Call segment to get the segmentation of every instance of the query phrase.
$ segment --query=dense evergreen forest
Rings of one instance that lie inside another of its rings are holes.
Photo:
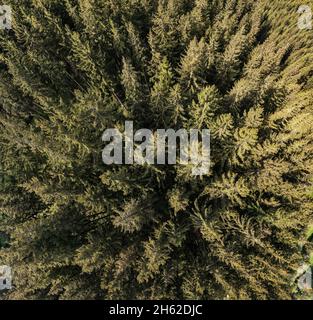
[[[313,30],[298,29],[298,7],[306,2],[295,0],[5,0],[12,8],[12,30],[0,30],[0,263],[12,267],[13,289],[0,292],[1,299],[294,299],[310,292],[302,293],[296,288],[295,273],[305,263],[313,263],[313,186]],[[126,120],[133,120],[135,128],[175,128],[208,128],[211,132],[211,164],[209,175],[193,177],[190,166],[174,165],[105,165],[100,155],[104,146],[101,137],[106,128],[119,128],[122,132]]]

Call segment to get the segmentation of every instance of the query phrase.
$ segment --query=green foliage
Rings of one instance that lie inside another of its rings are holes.
[[[92,0],[7,0],[13,10],[13,30],[0,31],[0,146],[0,263],[12,266],[14,273],[14,289],[6,294],[7,299],[291,299],[290,280],[303,259],[299,244],[309,253],[312,230],[306,235],[307,226],[312,222],[312,185],[313,117],[312,56],[313,32],[297,29],[295,7],[298,1],[208,0]],[[123,129],[125,120],[133,120],[136,128],[195,128],[211,130],[211,166],[209,176],[193,177],[189,166],[167,166],[149,165],[105,166],[101,159],[101,133],[108,128]]]

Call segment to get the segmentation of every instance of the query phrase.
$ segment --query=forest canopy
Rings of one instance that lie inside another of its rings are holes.
[[[302,30],[297,27],[299,1],[253,0],[7,0],[6,4],[12,6],[12,30],[0,30],[0,263],[12,267],[13,289],[1,293],[3,299],[290,299],[294,297],[293,277],[311,253],[313,196],[312,180],[313,164],[313,30]],[[193,176],[191,166],[149,164],[105,165],[100,157],[104,146],[101,136],[108,127],[124,130],[125,121],[133,121],[135,129],[209,129],[211,133],[211,163],[208,175]]]

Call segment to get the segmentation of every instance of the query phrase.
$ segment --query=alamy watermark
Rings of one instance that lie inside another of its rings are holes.
[[[301,5],[298,9],[298,11],[297,11],[300,15],[299,19],[298,20],[298,28],[301,30],[311,30],[312,28],[312,10],[310,6],[308,5]]]
[[[11,6],[7,5],[0,5],[0,29],[12,29],[12,11]]]
[[[312,290],[313,281],[312,276],[312,267],[306,264],[303,265],[303,266],[298,269],[296,278],[297,280],[297,287],[302,291],[308,290]]]
[[[103,150],[102,155],[103,162],[108,165],[115,164],[137,164],[141,165],[148,164],[168,164],[172,165],[177,164],[185,165],[192,164],[192,175],[197,176],[208,175],[210,167],[210,131],[207,129],[200,130],[196,129],[192,129],[188,131],[185,129],[180,129],[176,131],[173,129],[158,129],[154,132],[148,129],[141,129],[134,132],[133,121],[126,121],[124,134],[117,129],[108,129],[102,134],[102,142],[109,142]],[[179,149],[179,157],[176,156]]]
[[[3,265],[5,266],[0,266],[0,290],[10,290],[12,287],[12,274],[11,269],[9,266]]]

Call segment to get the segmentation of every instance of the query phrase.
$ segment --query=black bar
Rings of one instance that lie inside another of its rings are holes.
[[[297,311],[303,313],[307,311],[308,314],[312,313],[313,307],[312,301],[167,301],[143,301],[138,301],[0,301],[0,319],[6,319],[9,315],[11,320],[13,316],[26,318],[30,317],[35,318],[42,319],[54,317],[58,320],[66,315],[72,318],[101,320],[108,319],[158,319],[166,317],[169,319],[179,319],[182,317],[185,319],[223,319],[227,317],[246,319],[257,316],[258,318],[267,320],[268,318],[273,316],[272,311],[273,308],[277,309],[281,317],[283,313],[288,314]]]

